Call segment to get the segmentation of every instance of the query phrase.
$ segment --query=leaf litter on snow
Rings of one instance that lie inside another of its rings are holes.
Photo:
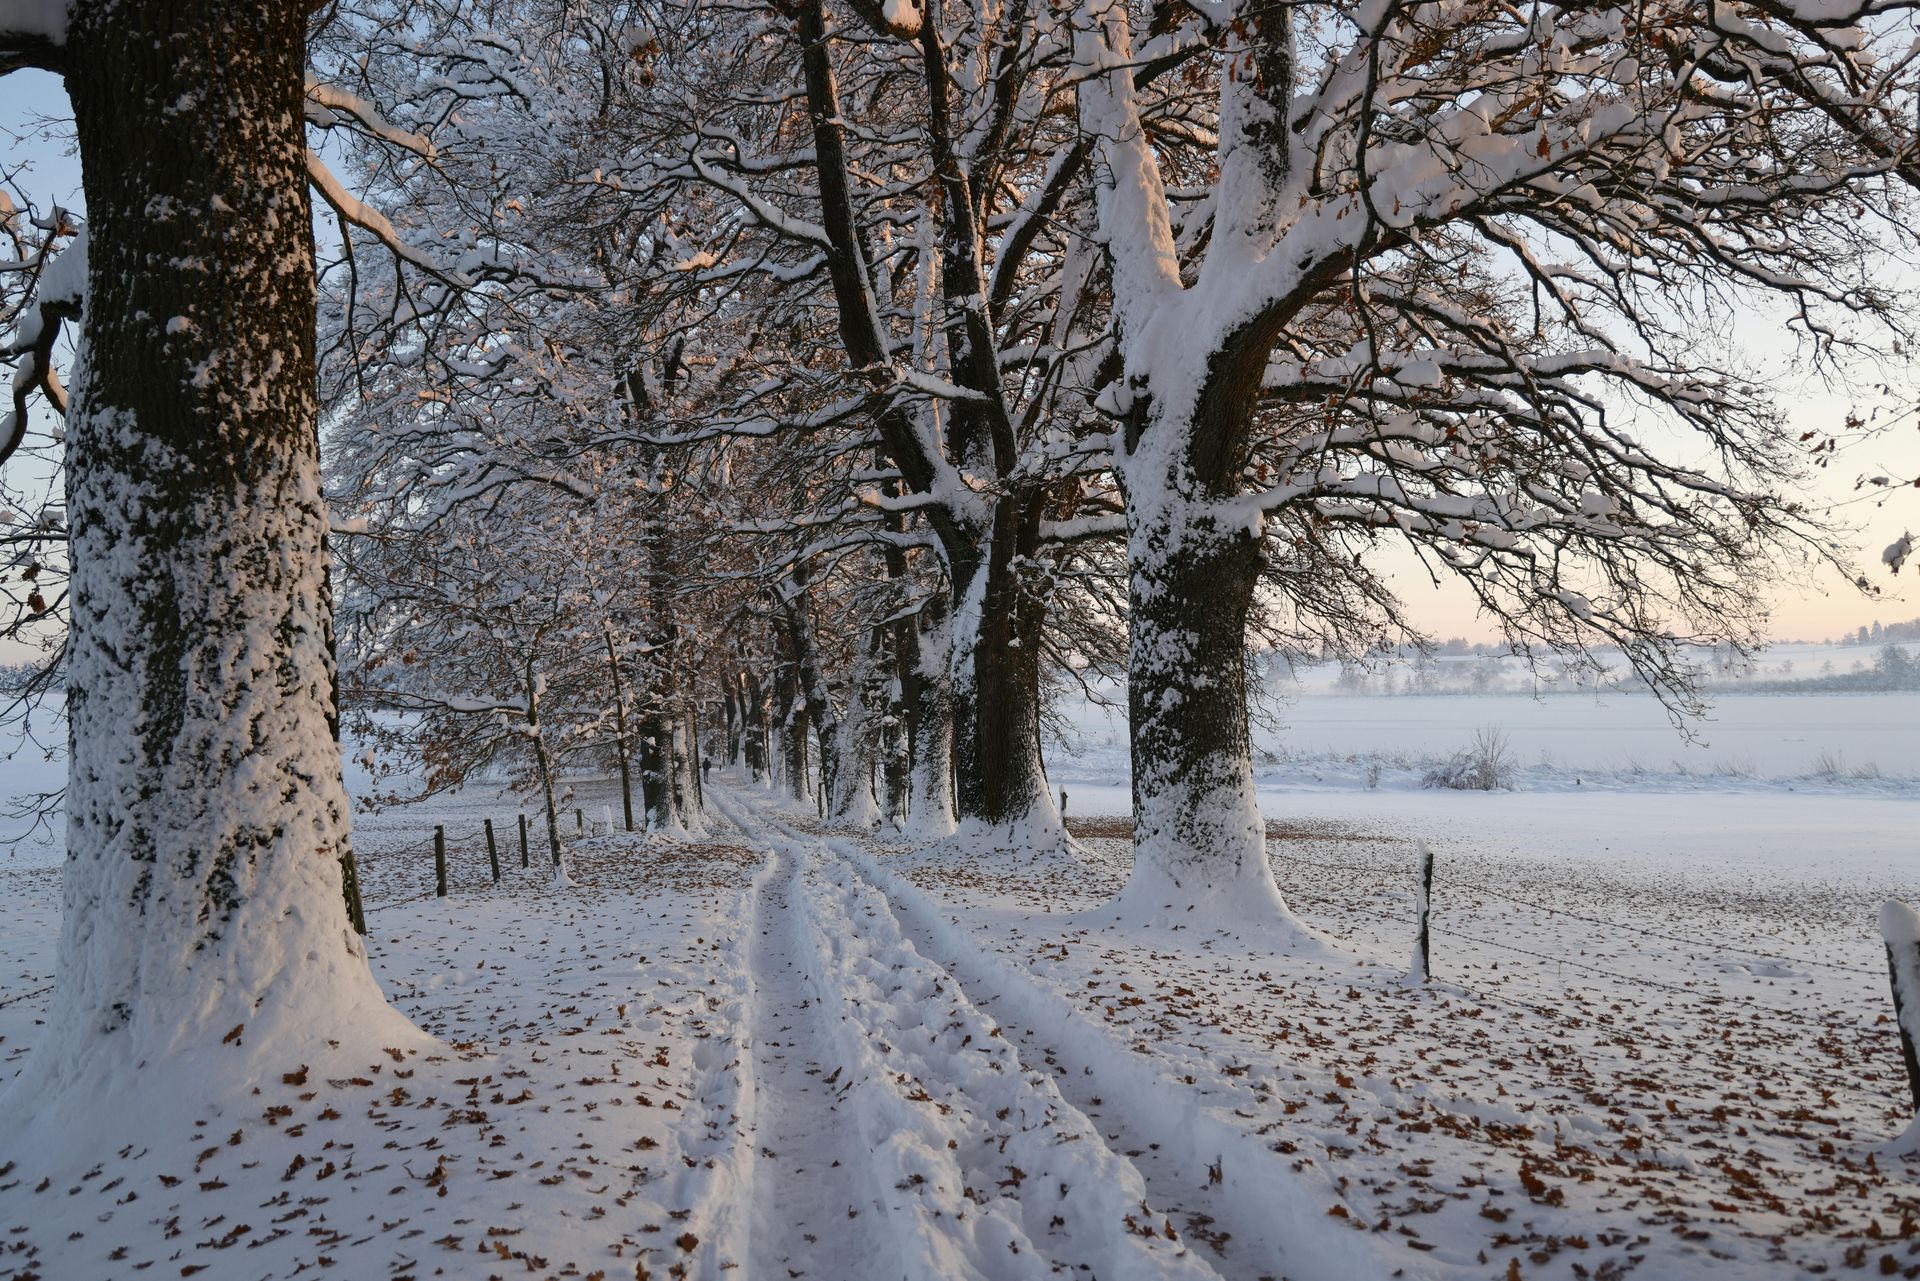
[[[741,1132],[736,1105],[742,970],[734,928],[759,856],[742,846],[615,836],[575,844],[571,888],[556,894],[542,868],[512,869],[500,885],[402,905],[377,916],[369,948],[377,975],[398,1009],[439,1041],[425,1050],[396,1048],[347,1065],[282,1064],[219,1116],[180,1117],[178,1143],[121,1151],[93,1168],[49,1178],[32,1172],[55,1154],[7,1153],[0,1161],[0,1275],[43,1279],[146,1275],[223,1277],[561,1275],[594,1278],[717,1275],[738,1243],[708,1229],[737,1202]],[[387,891],[377,865],[367,882],[370,901]],[[10,1079],[25,1057],[9,1054],[0,1070]]]
[[[1435,983],[1407,983],[1415,895],[1413,842],[1400,834],[1329,822],[1269,826],[1269,852],[1292,911],[1339,948],[1329,956],[1293,955],[1194,921],[1135,931],[1074,913],[1104,904],[1126,880],[1131,833],[1124,819],[1076,819],[1071,858],[1051,856],[1040,874],[948,844],[910,849],[866,843],[921,894],[963,948],[1001,959],[1057,1002],[1049,1026],[1018,1032],[1063,1073],[1085,1074],[1089,1057],[1129,1054],[1150,1064],[1159,1102],[1179,1098],[1258,1143],[1325,1199],[1325,1217],[1382,1243],[1382,1261],[1411,1275],[1562,1277],[1819,1275],[1866,1267],[1881,1275],[1920,1276],[1920,1204],[1912,1161],[1886,1149],[1911,1115],[1877,938],[1864,929],[1880,896],[1919,889],[1887,880],[1861,886],[1690,865],[1680,855],[1570,868],[1540,859],[1449,848],[1435,893]],[[1194,1184],[1232,1178],[1233,1160],[1194,1152],[1181,1176]]]
[[[1318,1275],[1303,1259],[1347,1241],[1353,1267],[1413,1277],[1920,1275],[1912,1165],[1881,1146],[1905,1124],[1904,1081],[1869,919],[1877,898],[1913,885],[1724,875],[1678,858],[1566,867],[1452,843],[1436,888],[1435,983],[1407,985],[1413,843],[1403,833],[1308,822],[1270,831],[1277,873],[1294,912],[1337,947],[1309,956],[1178,920],[1160,929],[1101,928],[1075,912],[1105,903],[1127,874],[1125,821],[1075,822],[1077,842],[1053,851],[883,847],[782,815],[807,848],[816,1008],[841,1027],[816,1075],[849,1118],[892,1118],[853,1145],[898,1159],[854,1172],[948,1241],[960,1212],[971,1226],[954,1275],[1052,1272],[1122,1241],[1234,1277]],[[575,843],[570,890],[511,865],[500,889],[473,882],[469,839],[453,900],[404,902],[378,916],[372,952],[388,995],[441,1046],[373,1054],[351,1064],[275,1063],[254,1097],[217,1115],[182,1117],[180,1139],[55,1176],[33,1173],[36,1154],[0,1153],[0,1269],[24,1277],[179,1275],[733,1275],[752,1250],[738,1212],[759,1163],[812,1162],[808,1152],[755,1147],[741,923],[766,852],[758,835],[737,845],[614,837]],[[20,932],[53,928],[58,896],[34,883],[0,947],[22,981],[44,976],[47,952]],[[398,843],[363,869],[370,902],[405,899],[428,866]],[[0,1011],[0,1075],[18,1073],[45,996]],[[848,1204],[838,1231],[866,1242],[916,1219]]]

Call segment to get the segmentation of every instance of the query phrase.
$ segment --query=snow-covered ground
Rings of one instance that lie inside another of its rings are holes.
[[[1606,768],[1618,745],[1578,729],[1591,698],[1493,699],[1449,721],[1419,709],[1476,699],[1304,696],[1289,708],[1296,732],[1351,703],[1416,714],[1375,728],[1350,752],[1277,753],[1260,768],[1274,870],[1306,934],[1246,936],[1183,920],[1120,920],[1100,909],[1126,874],[1126,757],[1086,712],[1078,756],[1052,755],[1079,841],[1059,850],[915,849],[834,831],[739,779],[714,790],[712,831],[685,843],[576,833],[574,808],[596,832],[619,803],[605,782],[584,780],[563,821],[576,887],[554,889],[537,820],[521,870],[514,798],[483,789],[358,821],[376,973],[395,1004],[443,1045],[324,1078],[289,1063],[223,1116],[178,1116],[178,1139],[40,1184],[45,1152],[0,1152],[0,1277],[575,1276],[813,1277],[1780,1278],[1846,1273],[1920,1276],[1920,1167],[1890,1150],[1910,1112],[1874,915],[1884,897],[1920,901],[1920,791],[1892,765],[1914,753],[1920,699],[1881,695],[1882,741],[1851,737],[1829,698],[1759,698],[1788,729],[1883,768],[1877,780],[1760,769],[1731,774]],[[20,1072],[45,1005],[58,907],[57,850],[25,843],[0,868],[0,1081]],[[1536,708],[1567,746],[1508,793],[1420,790],[1421,760],[1449,752],[1488,719],[1520,736]],[[1409,984],[1418,840],[1436,852],[1431,983]],[[432,824],[447,827],[452,898],[432,898]],[[493,818],[505,879],[493,886],[481,830]]]

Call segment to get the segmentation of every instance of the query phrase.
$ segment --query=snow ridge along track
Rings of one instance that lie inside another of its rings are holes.
[[[1138,1169],[1106,1145],[1089,1117],[1066,1101],[1047,1074],[1027,1067],[997,1026],[972,1004],[953,975],[917,952],[883,894],[827,846],[746,810],[735,797],[716,796],[724,814],[771,847],[775,865],[755,909],[755,1056],[760,1124],[757,1199],[766,1210],[750,1253],[756,1277],[996,1279],[1092,1276],[1108,1281],[1220,1277],[1151,1204]]]

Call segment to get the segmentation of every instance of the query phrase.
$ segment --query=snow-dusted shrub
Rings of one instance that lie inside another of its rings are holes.
[[[1423,779],[1424,787],[1483,791],[1512,790],[1517,763],[1507,732],[1501,726],[1487,726],[1476,730],[1472,743],[1427,772]]]

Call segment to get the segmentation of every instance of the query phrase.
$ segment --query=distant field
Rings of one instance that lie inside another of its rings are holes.
[[[1658,702],[1647,695],[1562,693],[1533,698],[1523,694],[1368,695],[1309,692],[1294,694],[1279,708],[1280,725],[1255,728],[1256,771],[1263,776],[1306,763],[1324,770],[1348,755],[1416,766],[1421,758],[1444,756],[1466,745],[1477,728],[1494,724],[1507,730],[1519,765],[1608,774],[1657,774],[1667,787],[1684,773],[1761,780],[1848,780],[1861,773],[1895,779],[1920,778],[1920,693],[1770,695],[1717,693],[1707,720],[1691,723],[1692,741],[1679,732]],[[1083,705],[1071,710],[1078,740],[1067,750],[1049,752],[1049,766],[1092,782],[1125,778],[1127,754],[1124,713]]]

